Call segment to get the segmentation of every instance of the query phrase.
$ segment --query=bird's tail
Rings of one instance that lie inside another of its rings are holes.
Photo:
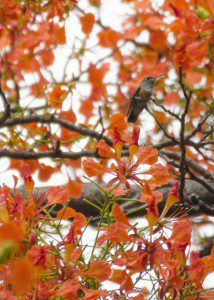
[[[135,123],[137,120],[139,115],[138,111],[137,113],[134,109],[131,109],[127,117],[127,122],[131,123]]]

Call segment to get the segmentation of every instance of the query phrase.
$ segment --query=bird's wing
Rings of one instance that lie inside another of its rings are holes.
[[[132,99],[138,96],[139,96],[141,88],[140,86],[136,91],[132,97]]]
[[[139,87],[131,98],[130,100],[131,100],[128,111],[127,116],[128,121],[129,120],[131,113],[132,115],[133,108],[134,108],[137,101],[136,96],[137,98],[140,94],[140,92],[141,88]]]

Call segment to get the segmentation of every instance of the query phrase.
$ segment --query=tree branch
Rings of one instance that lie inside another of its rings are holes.
[[[10,116],[10,105],[2,89],[1,83],[1,79],[2,75],[0,72],[0,95],[3,101],[4,109],[3,115],[0,118],[0,125],[5,123],[5,122]]]
[[[179,208],[178,205],[174,205],[170,210],[169,215],[174,213],[188,208],[188,215],[196,215],[205,214],[209,215],[214,216],[214,204],[213,200],[214,194],[206,190],[201,184],[189,179],[186,179],[186,184],[184,194],[184,200],[185,206]],[[95,203],[95,196],[100,202],[104,202],[104,196],[100,189],[93,184],[85,184],[83,192],[80,198],[76,199],[70,198],[69,202],[69,206],[79,212],[83,213],[88,218],[92,216],[96,220],[99,216],[99,212],[94,206],[89,204],[89,202]],[[130,193],[123,197],[124,200],[121,199],[117,201],[127,214],[131,217],[140,217],[144,216],[147,212],[147,206],[143,203],[130,200],[125,200],[126,198],[131,199],[139,199],[141,193],[138,187],[132,185]],[[174,182],[170,182],[169,184],[157,189],[159,191],[163,194],[163,200],[159,204],[159,214],[163,211],[166,201],[168,195]],[[41,193],[45,193],[48,187],[43,188],[34,188],[34,198],[37,199]],[[18,193],[22,193],[23,198],[27,198],[27,193],[25,188],[19,188],[15,190]],[[58,204],[53,211],[53,214],[55,217],[62,206]],[[197,201],[192,201],[192,195],[197,196]],[[85,203],[84,199],[89,200]],[[200,207],[203,207],[203,210],[200,210]]]
[[[2,124],[0,124],[0,128],[7,127],[7,128],[12,127],[18,125],[23,125],[33,123],[57,124],[58,124],[64,128],[65,128],[78,133],[84,136],[89,136],[94,138],[98,140],[100,140],[100,133],[82,126],[75,125],[60,118],[55,116],[56,115],[42,116],[39,115],[35,116],[31,116],[16,118],[11,119],[6,121]],[[105,140],[108,145],[112,145],[112,141],[108,138],[104,136],[102,138]]]
[[[189,94],[187,93],[183,80],[182,64],[180,61],[179,72],[179,83],[183,92],[183,94],[186,100],[185,108],[181,116],[180,123],[181,123],[180,136],[180,146],[181,154],[179,172],[180,170],[180,176],[179,195],[181,203],[185,202],[184,201],[184,196],[183,192],[185,185],[186,164],[186,157],[185,138],[185,119],[189,109],[189,106],[192,94],[192,91],[189,92]]]
[[[55,150],[44,152],[40,152],[20,151],[0,150],[0,157],[5,157],[12,158],[20,160],[29,160],[45,158],[49,158],[66,159],[76,160],[83,157],[95,157],[99,158],[100,157],[97,153],[96,151],[90,151],[70,152],[64,152],[59,149],[59,144],[57,144]]]
[[[189,166],[196,172],[202,176],[206,179],[210,179],[213,180],[214,176],[213,177],[213,173],[211,173],[200,165],[200,164],[194,161],[193,159],[186,157],[186,161]],[[172,159],[179,160],[180,160],[180,153],[175,152],[167,150],[161,150],[160,153],[161,153]]]

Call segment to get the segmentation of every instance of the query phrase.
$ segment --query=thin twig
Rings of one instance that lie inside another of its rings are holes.
[[[170,110],[166,109],[164,106],[159,103],[155,101],[156,100],[151,98],[150,100],[157,106],[159,107],[165,112],[177,119],[180,120],[180,119],[179,115],[174,113]]]
[[[148,112],[154,119],[158,125],[162,130],[165,136],[169,139],[175,143],[173,144],[179,144],[179,143],[174,137],[169,134],[168,133],[162,125],[155,116],[148,108],[147,106],[146,108],[145,108]]]
[[[203,179],[196,176],[190,169],[187,163],[186,164],[186,169],[189,174],[191,179],[193,179],[195,181],[199,182],[201,184],[208,190],[212,193],[214,193],[214,189],[208,184],[206,180]]]
[[[211,112],[207,112],[205,116],[202,120],[202,121],[198,123],[197,127],[193,130],[191,134],[190,134],[184,139],[187,141],[189,140],[199,132],[201,131],[202,127],[203,123],[204,124],[211,114]]]
[[[191,168],[192,169],[196,172],[202,176],[207,179],[213,179],[213,173],[211,173],[200,165],[200,164],[193,160],[193,159],[186,157],[186,161]],[[168,157],[175,160],[180,161],[180,157],[181,157],[180,153],[167,150],[162,149],[161,151],[160,149],[160,153],[167,156]]]

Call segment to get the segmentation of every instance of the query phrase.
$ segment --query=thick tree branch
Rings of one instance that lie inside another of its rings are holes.
[[[99,155],[95,152],[97,151],[82,151],[74,153],[75,152],[64,152],[59,149],[59,145],[58,143],[55,149],[56,150],[53,150],[45,152],[36,152],[24,151],[20,151],[0,150],[0,157],[5,157],[12,158],[20,160],[29,160],[45,158],[49,158],[66,159],[76,160],[83,157],[99,157]]]
[[[186,179],[186,183],[184,193],[184,206],[174,205],[174,207],[170,210],[169,215],[179,211],[183,211],[188,210],[188,215],[196,215],[205,214],[209,215],[214,216],[214,194],[206,189],[199,183],[189,179]],[[80,198],[76,199],[70,198],[69,203],[69,207],[71,207],[77,211],[83,213],[87,217],[94,217],[95,221],[99,216],[99,212],[94,206],[89,204],[89,202],[95,203],[94,197],[96,197],[99,201],[104,202],[104,197],[100,189],[98,189],[95,185],[91,184],[85,184],[83,192]],[[139,202],[135,200],[140,198],[140,191],[138,187],[132,185],[130,194],[127,194],[124,198],[124,200],[121,199],[117,201],[127,214],[131,217],[139,216],[140,218],[146,214],[147,210],[145,203]],[[158,189],[163,195],[163,199],[159,205],[159,212],[162,212],[166,202],[167,197],[172,187],[173,182],[170,182],[169,184]],[[48,187],[44,188],[34,188],[34,198],[37,199],[41,193],[45,193]],[[25,188],[20,188],[15,191],[18,193],[22,193],[24,199],[28,196]],[[53,212],[55,216],[60,209],[62,205],[57,205]],[[134,199],[135,201],[129,200],[125,200],[125,198]],[[86,202],[83,200],[85,199],[89,200]]]
[[[92,137],[98,140],[100,140],[100,133],[82,126],[75,125],[60,118],[54,115],[44,116],[39,115],[35,116],[31,116],[16,118],[10,119],[6,121],[2,124],[0,124],[0,128],[7,127],[7,128],[19,125],[23,125],[33,123],[54,124],[58,124],[64,128],[78,133],[84,136],[87,136]],[[101,137],[106,141],[107,144],[112,145],[112,141],[106,137],[105,136]]]
[[[192,94],[192,92],[191,90],[188,94],[185,87],[185,86],[183,82],[183,77],[182,64],[180,61],[179,72],[179,83],[183,92],[183,94],[186,100],[185,108],[181,116],[180,121],[181,126],[180,133],[180,146],[181,154],[179,172],[180,170],[180,177],[179,194],[180,200],[183,204],[184,200],[184,192],[183,192],[185,185],[186,164],[186,157],[185,138],[185,119],[187,115]]]
[[[3,101],[4,109],[3,115],[0,118],[0,125],[5,123],[5,122],[10,116],[10,105],[2,89],[1,84],[1,79],[2,75],[0,72],[0,95]]]

